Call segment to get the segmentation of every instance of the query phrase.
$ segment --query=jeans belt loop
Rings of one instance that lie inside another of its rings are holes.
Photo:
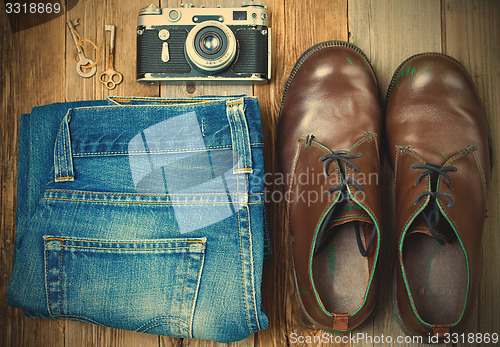
[[[249,130],[245,115],[244,97],[238,99],[229,100],[226,102],[227,108],[227,116],[230,126],[233,151],[233,174],[249,174],[253,173],[252,156],[251,151]]]
[[[56,138],[54,149],[54,166],[55,182],[61,182],[74,181],[74,177],[75,175],[73,165],[69,125],[72,109],[69,109],[62,121]]]

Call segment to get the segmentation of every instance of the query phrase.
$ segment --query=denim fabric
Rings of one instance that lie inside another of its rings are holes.
[[[254,97],[203,97],[190,99],[127,98],[113,97],[108,100],[53,104],[35,108],[21,119],[19,151],[16,257],[14,269],[8,288],[8,305],[24,309],[26,316],[70,319],[130,330],[178,337],[207,339],[223,342],[238,341],[261,329],[267,328],[268,321],[261,307],[261,285],[264,248],[268,251],[263,192],[263,140],[258,102]]]

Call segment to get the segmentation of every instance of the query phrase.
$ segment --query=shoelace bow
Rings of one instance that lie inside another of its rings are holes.
[[[329,176],[328,171],[329,164],[336,161],[339,166],[340,164],[339,160],[344,162],[351,167],[356,173],[360,173],[359,169],[355,163],[351,159],[363,157],[361,153],[353,154],[349,154],[349,152],[344,150],[339,150],[323,156],[319,160],[324,164],[323,169],[323,173],[326,179]],[[345,178],[341,171],[340,173],[341,183],[340,185],[330,187],[328,193],[330,194],[336,191],[341,191],[342,196],[346,197],[347,201],[350,200],[347,188],[348,183],[353,182],[357,187],[358,191],[362,192],[361,184],[354,177]],[[356,238],[359,250],[362,256],[366,257],[369,253],[374,239],[376,226],[374,225],[366,250],[362,243],[360,233],[359,222],[355,223]],[[318,237],[318,245],[334,213],[334,207],[328,213],[321,227]],[[316,249],[315,253],[320,252],[325,247],[328,242],[324,242],[322,246]],[[329,240],[334,237],[335,232],[331,232],[330,234]]]
[[[434,229],[439,222],[440,216],[440,212],[437,203],[437,199],[440,195],[449,198],[450,202],[445,206],[452,207],[455,201],[454,197],[448,193],[440,191],[426,191],[419,194],[415,200],[415,204],[419,202],[422,197],[426,196],[430,196],[431,200],[428,204],[432,204],[429,212],[422,211],[422,216],[429,226],[429,230],[433,238],[441,245],[445,245],[444,241],[438,237]],[[424,176],[436,173],[438,177],[442,176],[447,179],[447,184],[450,189],[452,188],[452,178],[445,172],[453,172],[457,171],[457,168],[453,166],[444,166],[434,163],[429,162],[425,164],[417,164],[410,167],[412,169],[422,169],[426,170],[418,176],[416,184],[418,185]]]

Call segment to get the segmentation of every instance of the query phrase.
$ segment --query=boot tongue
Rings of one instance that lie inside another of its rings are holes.
[[[356,204],[351,200],[342,203],[338,205],[340,206],[334,208],[338,211],[335,211],[334,215],[330,221],[329,226],[332,227],[355,221],[373,223],[371,218],[362,207]]]
[[[412,235],[420,234],[424,234],[430,237],[434,237],[430,231],[429,227],[427,223],[423,218],[419,218],[418,220],[413,223],[411,228],[412,229],[407,232],[407,236]],[[434,228],[434,232],[435,232],[437,237],[447,243],[450,243],[452,240],[449,236],[444,233],[440,232],[439,226],[438,226]]]
[[[362,237],[357,236],[357,242],[363,255],[362,247],[364,249],[369,248],[368,253],[371,246],[367,246],[367,243],[371,245],[374,235],[374,223],[371,218],[362,207],[356,204],[351,200],[336,203],[328,213],[318,234],[317,241],[314,250],[315,255],[322,251],[329,241],[338,230],[336,227],[349,223],[354,222],[356,226],[357,233],[361,232]]]

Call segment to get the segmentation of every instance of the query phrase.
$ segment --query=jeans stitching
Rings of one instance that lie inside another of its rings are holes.
[[[237,125],[236,122],[236,118],[234,114],[234,107],[229,105],[231,104],[226,102],[226,117],[227,117],[230,128],[231,139],[233,151],[234,153],[235,151],[238,156],[240,153],[240,146],[238,137],[238,133],[236,130]],[[240,168],[240,160],[235,161],[234,155],[235,155],[233,152],[233,173],[238,169]]]
[[[245,113],[244,110],[240,109],[240,107],[237,108],[238,114],[238,120],[240,123],[240,129],[242,133],[242,143],[244,154],[244,166],[247,170],[251,171],[251,164],[247,161],[252,161],[247,156],[251,156],[251,152],[247,154],[247,146],[250,141],[249,139],[249,135],[248,128],[245,117]]]
[[[179,314],[179,318],[178,316],[179,322],[179,337],[181,336],[180,323],[182,313],[182,309],[184,298],[185,288],[188,274],[189,270],[189,248],[186,253],[186,265],[184,279],[181,297],[180,303]]]
[[[269,233],[270,233],[269,227],[268,224],[268,216],[267,205],[265,204],[262,205],[264,206],[263,210],[265,218],[264,219],[264,230],[265,230],[264,234],[265,238],[267,241],[268,255],[270,255],[271,248],[270,237]]]
[[[67,138],[67,140],[65,140],[65,157],[68,173],[68,177],[69,175],[72,180],[74,178],[75,172],[74,174],[73,159],[71,147],[71,136],[69,126],[70,118],[70,114],[66,116],[65,131],[65,135]],[[66,155],[66,151],[67,149],[67,153]]]
[[[196,194],[147,194],[125,193],[119,193],[97,192],[75,191],[60,190],[50,189],[45,192],[62,193],[73,193],[78,194],[99,195],[122,196],[152,197],[175,197],[198,196],[217,196],[224,197],[222,196],[241,195],[246,195],[248,194],[224,193],[218,193]],[[253,194],[247,195],[254,197],[261,196],[265,195],[262,192],[257,194]]]
[[[81,246],[69,245],[61,245],[62,247],[73,248],[88,249],[109,250],[121,251],[130,252],[149,252],[159,250],[175,250],[184,249],[189,250],[189,246],[183,247],[175,247],[153,248],[144,248],[138,249],[126,248],[98,247]]]
[[[66,150],[66,125],[67,127],[66,119],[63,120],[62,137],[63,142],[62,145],[64,157],[63,159],[65,168],[65,172],[64,172],[66,176],[71,176],[69,172],[68,165],[68,156]]]
[[[144,332],[157,326],[165,324],[173,324],[177,326],[178,324],[174,321],[178,319],[176,318],[178,317],[167,316],[163,316],[161,317],[157,317],[148,321],[135,330],[136,332],[140,332],[143,328],[144,329],[146,330],[141,331]],[[173,321],[175,322],[169,323],[158,323],[154,325],[147,328],[146,329],[144,328],[153,322],[161,319],[168,319]],[[186,322],[181,319],[179,319],[177,320],[182,321],[182,323],[186,324]],[[182,329],[186,330],[185,328]]]
[[[48,304],[48,311],[51,316],[55,316],[52,311],[51,306],[51,302],[49,288],[49,262],[48,255],[49,257],[49,251],[47,247],[47,240],[45,240],[45,272],[46,270],[45,277],[46,292]]]
[[[128,241],[116,241],[108,240],[110,241],[102,240],[96,240],[80,239],[66,238],[62,238],[51,237],[45,239],[48,240],[71,241],[83,242],[106,243],[121,243],[146,244],[153,243],[157,244],[180,243],[200,243],[204,244],[207,242],[203,240],[185,240],[175,241],[175,240],[164,242],[154,240],[150,241],[136,241],[132,240]],[[66,248],[67,247],[72,245],[65,244]]]
[[[237,108],[238,120],[240,124],[240,130],[242,134],[242,144],[244,155],[244,160],[243,164],[244,168],[242,170],[246,170],[250,171],[252,170],[250,166],[251,158],[249,158],[251,153],[248,153],[247,148],[248,143],[250,142],[249,139],[248,129],[246,125],[244,110],[240,109],[240,107]]]
[[[193,329],[194,313],[195,307],[197,300],[199,291],[199,287],[204,266],[205,248],[203,248],[202,252],[198,253],[200,254],[200,260],[199,258],[200,265],[198,271],[196,284],[193,299],[191,306],[189,318],[189,322],[187,325],[189,329],[188,334],[189,338],[193,338]]]
[[[170,323],[158,323],[147,328],[142,331],[136,330],[138,332],[146,332],[151,329],[161,325],[170,325],[172,324],[178,327],[179,329],[179,337],[182,337],[181,333],[181,329],[187,332],[188,332],[188,329],[182,326],[178,323],[172,322],[168,322]],[[185,324],[184,321],[183,323]]]
[[[134,99],[136,98],[116,98],[110,97],[111,100],[116,101],[126,102],[141,101],[148,101],[163,102],[167,103],[178,102],[185,102],[191,104],[205,102],[210,102],[214,100],[210,99],[168,99],[140,98]],[[141,105],[136,105],[139,106]],[[163,105],[158,105],[161,106]]]
[[[235,170],[241,168],[240,165],[240,149],[241,151],[239,140],[239,135],[237,129],[237,120],[234,114],[234,110],[231,106],[230,111],[230,122],[232,142],[233,151],[235,151],[238,156],[238,159],[235,163],[233,158],[233,160],[235,169],[232,170]]]
[[[58,178],[63,175],[62,174],[60,171],[61,167],[61,162],[60,147],[61,143],[60,136],[59,133],[56,140],[57,142],[57,160],[58,164],[56,170],[56,179],[60,179]]]
[[[95,156],[112,155],[127,155],[150,154],[154,154],[177,153],[181,153],[190,151],[195,150],[203,150],[210,149],[214,150],[219,149],[231,149],[233,145],[222,145],[218,146],[211,146],[188,148],[181,149],[163,150],[159,150],[147,152],[145,151],[119,151],[97,152],[91,152],[73,153],[73,157]],[[256,142],[254,143],[250,143],[250,146],[256,147],[265,145],[263,142]]]
[[[247,226],[249,242],[249,246],[250,268],[251,282],[252,296],[253,308],[255,317],[255,321],[257,326],[257,330],[260,330],[260,325],[257,311],[256,298],[255,280],[254,275],[254,267],[253,250],[252,235],[251,231],[252,231],[251,225],[250,214],[248,210],[248,206],[245,206],[245,211],[247,219]]]
[[[64,143],[65,139],[64,128],[64,124],[60,129],[60,146],[61,150],[60,155],[60,166],[61,164],[60,171],[60,176],[68,176],[67,173],[67,168],[65,162],[66,158],[65,151],[65,147]]]
[[[242,162],[243,168],[239,168],[242,170],[250,169],[249,166],[247,154],[247,143],[246,138],[247,140],[248,135],[245,131],[244,127],[244,123],[242,119],[243,115],[241,113],[242,111],[238,108],[237,107],[237,111],[239,126],[239,132],[241,132],[241,144],[243,152],[243,160]]]
[[[169,105],[131,105],[111,106],[105,105],[107,106],[89,107],[82,107],[74,108],[73,110],[75,113],[80,111],[93,110],[116,109],[122,109],[145,108],[182,108],[202,106],[204,107],[206,106],[222,104],[227,105],[227,101],[210,101],[208,102],[202,102],[190,104],[176,105],[175,104]]]
[[[148,101],[171,102],[227,102],[233,100],[238,101],[242,99],[247,100],[257,100],[257,97],[253,96],[245,95],[230,95],[228,96],[204,96],[188,98],[173,98],[151,97],[144,96],[138,97],[112,96],[110,96],[106,99],[115,100],[126,100],[126,102],[135,101]]]
[[[238,160],[238,167],[235,171],[246,168],[246,152],[245,147],[243,130],[241,124],[240,114],[238,104],[235,104],[232,108],[232,116],[234,121],[237,146],[237,152],[240,158],[241,156],[241,152],[243,152],[242,160]],[[241,162],[241,167],[240,165]]]
[[[236,175],[236,179],[237,183],[236,181],[237,185],[236,183],[237,188],[235,189],[237,189],[236,192],[236,199],[239,204],[238,197],[238,196],[243,195],[239,193],[239,175]]]
[[[52,198],[43,198],[40,200],[57,201],[66,201],[81,202],[98,203],[121,204],[133,204],[156,205],[172,205],[195,206],[200,205],[223,204],[239,204],[239,201],[215,202],[187,203],[160,202],[140,202],[132,201],[134,202],[128,201],[98,201],[94,200],[76,199]],[[262,202],[250,202],[246,204],[265,204]]]
[[[245,291],[244,275],[243,254],[242,242],[241,237],[241,223],[239,213],[240,215],[240,211],[237,212],[238,225],[238,229],[239,243],[240,250],[241,272],[241,276],[243,294],[242,296],[243,302],[245,309],[245,316],[248,329],[251,335],[252,332],[250,328],[249,322],[248,311],[245,298],[246,290]]]
[[[59,295],[60,307],[60,313],[61,317],[63,315],[62,302],[62,292],[63,294],[62,287],[62,278],[63,262],[64,240],[61,245],[61,257],[60,261],[61,261],[60,267],[59,282],[59,287],[60,291]]]

